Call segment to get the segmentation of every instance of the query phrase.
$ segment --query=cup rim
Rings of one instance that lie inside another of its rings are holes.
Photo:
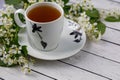
[[[26,19],[33,23],[40,24],[45,24],[52,23],[58,21],[64,16],[64,12],[62,7],[58,4],[54,2],[39,2],[35,3],[30,6],[26,9],[25,14]],[[27,13],[30,11],[27,11],[31,9],[30,8],[36,5],[41,4],[47,4],[45,3],[50,4],[54,4],[58,6],[61,10],[60,12],[61,14],[57,19],[47,22],[38,22],[34,21],[29,18],[28,19]]]

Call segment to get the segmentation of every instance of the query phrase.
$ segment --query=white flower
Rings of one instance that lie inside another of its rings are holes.
[[[19,46],[19,50],[22,50],[22,46]]]
[[[97,37],[94,35],[92,35],[92,40],[97,41],[99,41],[101,38],[101,33],[99,31],[97,35],[99,36]]]
[[[2,56],[2,49],[0,47],[0,56]]]
[[[2,47],[2,54],[7,54],[6,50],[5,52],[5,47]]]
[[[4,32],[1,28],[0,31],[0,37],[3,37],[5,33],[5,30]]]
[[[101,33],[94,27],[98,24],[96,22],[92,24],[91,24],[89,20],[90,20],[90,17],[86,15],[86,13],[84,11],[82,14],[81,12],[81,16],[78,18],[78,22],[83,30],[84,30],[89,38],[93,40],[97,40],[101,39]]]
[[[86,25],[88,26],[87,29],[88,30],[90,31],[91,29],[92,31],[93,25],[91,24]]]
[[[16,57],[13,61],[15,65],[16,64],[18,63]]]
[[[96,21],[95,23],[93,23],[94,26],[98,26],[97,25]]]
[[[2,19],[4,18],[0,17],[0,25],[3,25],[2,21],[4,20]]]
[[[7,28],[10,28],[5,26],[10,26],[14,23],[13,22],[12,18],[10,18],[4,17],[2,20],[3,25]]]
[[[89,30],[90,26],[89,28],[90,24],[90,21],[89,23],[90,18],[87,16],[85,12],[84,12],[80,14],[82,15],[78,18],[78,22],[82,28],[86,31],[87,31],[87,27]]]
[[[21,57],[19,57],[18,61],[19,63],[23,63],[27,61],[25,59],[22,55]]]
[[[116,8],[115,9],[111,9],[107,10],[103,9],[99,9],[101,19],[103,19],[107,17],[108,16],[113,16],[117,18],[119,18],[120,14],[120,9]]]
[[[33,3],[37,2],[37,0],[28,0],[29,3]]]
[[[1,18],[4,12],[3,9],[0,9],[0,16]]]
[[[44,2],[44,0],[39,0],[39,2]]]
[[[23,67],[22,69],[24,73],[25,74],[26,74],[30,73],[31,69],[27,67]]]
[[[8,61],[7,60],[7,59],[3,58],[3,61],[6,65]]]
[[[17,53],[16,49],[10,49],[8,52],[8,53],[13,54],[17,54]]]
[[[69,11],[69,15],[72,15],[72,17],[76,17],[80,16],[80,9],[81,11],[80,7],[81,8],[79,4],[72,4],[70,10]],[[71,19],[71,18],[70,17],[70,19]]]
[[[6,44],[8,44],[9,46],[10,42],[9,38],[5,38],[6,42]]]
[[[18,51],[18,54],[21,54],[21,51]]]
[[[61,6],[62,7],[64,7],[64,1],[60,0],[56,0],[55,2]],[[51,1],[53,2],[55,1],[53,0]]]
[[[16,32],[16,30],[14,29],[10,29],[10,32]]]
[[[92,0],[81,0],[80,3],[81,5],[84,10],[88,10],[88,9],[92,10],[94,6],[93,5],[91,1]]]
[[[16,45],[12,45],[11,49],[12,48],[16,48],[17,46]]]
[[[9,58],[8,61],[8,65],[12,65],[14,63],[13,59]]]
[[[5,51],[5,47],[2,47],[2,50]]]
[[[13,5],[5,5],[5,10],[4,10],[7,15],[10,16],[10,14],[15,12],[15,9]]]
[[[8,59],[10,56],[10,54],[8,54],[4,56],[6,57],[4,58]]]
[[[0,60],[3,61],[4,59],[5,58],[1,57]]]

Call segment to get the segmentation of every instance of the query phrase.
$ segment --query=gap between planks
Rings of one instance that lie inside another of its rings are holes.
[[[71,64],[60,60],[58,60],[58,61],[68,65],[82,70],[93,74],[104,78],[109,80],[113,80],[110,78],[105,76],[91,71],[77,66]]]
[[[109,43],[114,44],[120,46],[120,43],[115,42],[102,38],[101,40]],[[112,30],[120,32],[120,30],[113,28],[107,26],[107,28]]]
[[[58,80],[57,79],[47,75],[40,72],[33,69],[30,70],[34,72],[35,72],[41,75],[45,76],[54,80]]]
[[[6,80],[4,79],[0,77],[0,80]]]
[[[107,58],[103,56],[98,55],[94,53],[84,50],[80,50],[82,51],[95,56],[108,60],[115,63],[120,64],[120,62]]]

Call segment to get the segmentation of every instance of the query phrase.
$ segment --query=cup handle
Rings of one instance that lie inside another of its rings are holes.
[[[23,15],[24,15],[25,18],[25,10],[21,9],[18,9],[14,14],[14,18],[17,25],[23,28],[27,25],[21,21],[18,15],[19,13]]]

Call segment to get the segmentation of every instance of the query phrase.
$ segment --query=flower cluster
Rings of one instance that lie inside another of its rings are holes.
[[[81,6],[84,10],[88,10],[88,9],[92,10],[94,7],[91,1],[92,0],[81,0],[80,2]]]
[[[51,2],[55,2],[61,6],[62,7],[64,7],[64,1],[62,0],[51,0]]]
[[[90,17],[86,15],[86,13],[84,11],[82,14],[81,12],[81,16],[78,18],[78,22],[80,25],[84,30],[89,38],[89,39],[96,40],[100,40],[101,38],[101,32],[98,30],[97,29],[95,26],[97,26],[97,22],[94,22],[92,25],[90,22]]]
[[[28,65],[28,61],[26,57],[27,55],[27,53],[26,46],[23,46],[19,45],[18,40],[18,33],[20,28],[15,24],[13,16],[14,15],[15,7],[14,9],[13,5],[6,5],[5,4],[4,9],[0,9],[0,46],[1,44],[0,51],[0,65],[3,66],[12,66],[17,65],[19,64],[24,70],[25,71],[29,72],[30,70],[28,66],[25,65]]]
[[[120,9],[116,8],[115,9],[111,9],[107,10],[103,9],[99,9],[99,10],[101,17],[100,15],[101,19],[105,19],[106,21],[115,22],[119,22],[120,20]]]
[[[34,3],[38,0],[28,0],[29,3]]]
[[[101,9],[99,10],[101,15],[101,18],[106,18],[108,16],[113,16],[117,18],[119,18],[120,14],[120,9],[116,8],[115,9],[111,9],[107,10]]]
[[[98,23],[99,20],[99,15],[97,17],[94,17],[94,14],[96,14],[97,13],[97,10],[94,10],[94,8],[93,5],[91,4],[90,0],[87,1],[87,0],[81,0],[81,2],[77,3],[71,5],[70,9],[68,10],[68,14],[65,14],[65,17],[68,18],[76,22],[80,25],[81,28],[83,28],[85,31],[89,39],[97,41],[96,40],[100,40],[101,39],[101,35],[102,35],[100,30],[98,30],[98,28],[96,26],[98,25],[97,23]],[[93,12],[93,16],[90,15],[90,11],[93,11],[94,10],[94,12]],[[91,22],[91,18],[97,19],[95,21]],[[86,14],[86,11],[88,14]],[[101,26],[101,27],[104,27],[104,26]],[[94,13],[96,11],[96,13]],[[90,16],[89,15],[90,15]]]

